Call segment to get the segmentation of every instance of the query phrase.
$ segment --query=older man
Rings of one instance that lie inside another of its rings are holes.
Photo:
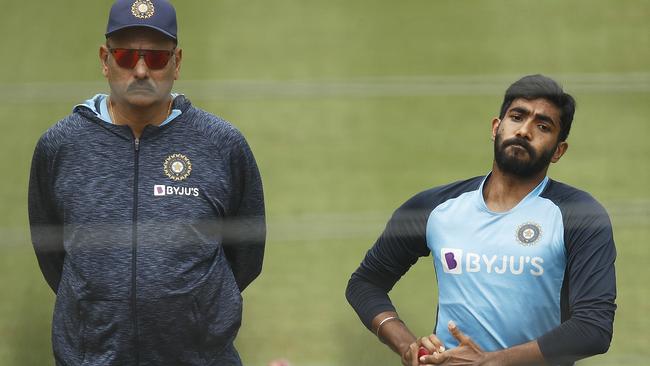
[[[254,157],[242,134],[226,121],[192,106],[186,97],[170,92],[180,72],[183,51],[178,47],[176,13],[171,3],[161,0],[117,0],[110,9],[105,44],[98,49],[102,70],[110,87],[110,95],[98,95],[73,109],[73,113],[49,129],[39,140],[33,158],[29,190],[29,212],[33,243],[43,275],[56,295],[52,340],[56,365],[241,365],[233,343],[241,322],[242,302],[241,293],[261,272],[265,238],[265,225],[262,185]]]

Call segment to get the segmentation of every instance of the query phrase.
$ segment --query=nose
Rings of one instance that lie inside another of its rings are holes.
[[[138,60],[138,61],[133,69],[134,75],[137,79],[147,79],[149,70],[144,59],[144,55],[141,55]]]

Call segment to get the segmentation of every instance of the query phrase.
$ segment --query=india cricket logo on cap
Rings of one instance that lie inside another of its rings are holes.
[[[191,162],[187,156],[178,153],[170,155],[164,162],[163,165],[163,170],[166,176],[172,180],[176,181],[180,181],[184,180],[188,178],[192,170],[192,166]]]
[[[152,2],[148,0],[136,0],[132,5],[131,10],[133,15],[138,18],[143,19],[151,18],[154,14],[155,10],[154,6]]]
[[[519,226],[516,232],[516,237],[518,242],[524,246],[531,246],[537,243],[541,237],[542,233],[541,227],[538,223],[529,222],[523,224]]]

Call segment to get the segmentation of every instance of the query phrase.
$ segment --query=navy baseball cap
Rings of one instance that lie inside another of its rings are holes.
[[[176,13],[174,8],[170,2],[163,0],[117,0],[112,6],[110,11],[107,28],[105,36],[108,38],[114,32],[131,27],[148,27],[156,30],[177,41],[177,26]]]

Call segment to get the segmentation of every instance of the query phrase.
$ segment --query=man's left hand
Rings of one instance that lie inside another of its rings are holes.
[[[487,358],[488,353],[484,352],[472,339],[461,332],[453,321],[449,321],[448,328],[452,335],[459,343],[458,347],[443,352],[438,355],[438,359],[436,363],[445,366],[452,366],[489,365]]]

